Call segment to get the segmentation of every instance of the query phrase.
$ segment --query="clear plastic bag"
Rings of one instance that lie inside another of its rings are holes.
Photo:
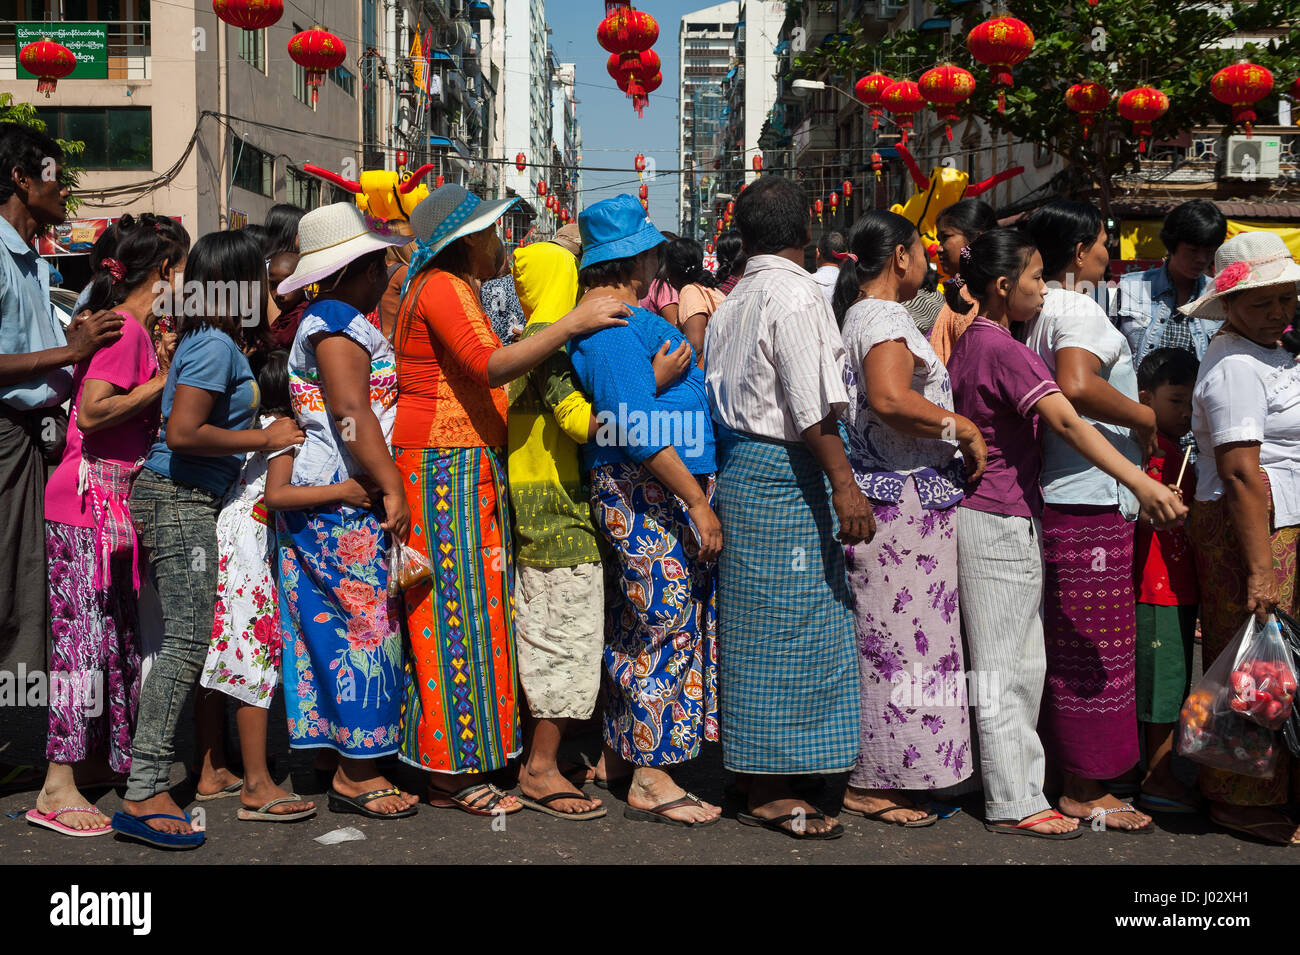
[[[1181,755],[1204,765],[1248,776],[1272,777],[1283,744],[1277,731],[1293,710],[1296,682],[1289,651],[1274,617],[1261,626],[1252,615],[1206,672],[1183,705],[1179,718],[1177,749]]]
[[[388,589],[391,596],[430,579],[433,573],[431,565],[426,557],[416,550],[406,546],[394,538],[388,554],[389,568],[389,580]]]

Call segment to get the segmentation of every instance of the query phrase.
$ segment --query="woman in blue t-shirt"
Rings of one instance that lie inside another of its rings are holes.
[[[132,519],[155,575],[165,629],[159,656],[141,690],[131,772],[122,809],[113,818],[113,828],[129,838],[168,848],[197,847],[204,839],[170,795],[168,777],[174,755],[175,734],[184,701],[203,664],[212,627],[218,568],[216,521],[223,496],[238,475],[246,452],[279,450],[303,442],[303,432],[293,419],[279,419],[266,429],[251,428],[260,402],[255,379],[236,339],[243,328],[256,328],[265,294],[265,263],[257,243],[241,232],[211,232],[195,244],[187,262],[184,294],[172,303],[179,339],[163,393],[161,429],[130,492]],[[195,718],[201,746],[221,735],[219,695],[209,705],[199,701]],[[241,783],[222,767],[214,773],[209,766],[209,781],[233,793]]]

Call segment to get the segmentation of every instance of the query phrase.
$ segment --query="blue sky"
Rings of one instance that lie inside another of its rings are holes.
[[[642,119],[637,118],[630,100],[617,88],[604,67],[609,54],[596,43],[596,27],[605,14],[602,0],[547,0],[546,19],[552,29],[551,42],[559,61],[576,63],[576,95],[579,100],[578,115],[584,139],[583,166],[621,168],[627,172],[584,172],[580,208],[623,191],[636,196],[637,184],[633,165],[636,154],[642,152],[662,169],[678,169],[677,41],[681,15],[710,5],[708,0],[646,0],[633,5],[653,15],[660,24],[660,36],[654,47],[661,59],[664,84],[651,97]],[[650,182],[650,214],[657,226],[677,231],[677,177],[671,174]]]

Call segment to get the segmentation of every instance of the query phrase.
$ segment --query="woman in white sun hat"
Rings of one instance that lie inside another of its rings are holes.
[[[300,260],[294,272],[278,286],[281,295],[315,284],[318,290],[301,318],[290,353],[288,368],[292,408],[307,437],[293,464],[291,484],[299,488],[336,484],[352,479],[378,489],[361,508],[340,504],[276,513],[281,620],[284,630],[283,681],[291,747],[330,750],[338,756],[328,796],[330,810],[381,819],[413,816],[418,798],[395,788],[376,767],[376,758],[397,752],[404,680],[399,603],[388,596],[388,549],[393,538],[406,541],[411,519],[390,447],[397,397],[396,365],[391,343],[366,317],[378,304],[387,284],[386,249],[409,241],[409,236],[390,234],[350,203],[336,203],[306,213],[299,223]],[[317,769],[334,760],[322,752]]]
[[[411,547],[429,557],[436,570],[433,582],[406,591],[404,600],[414,668],[403,725],[401,759],[432,773],[429,803],[478,815],[519,812],[523,804],[487,782],[483,775],[502,768],[521,748],[512,596],[513,557],[506,489],[507,383],[531,371],[574,336],[624,322],[628,307],[612,296],[596,296],[538,333],[503,347],[479,303],[479,282],[495,275],[500,242],[495,224],[516,200],[482,201],[459,185],[448,184],[429,194],[410,217],[417,242],[395,330],[400,379],[393,452],[412,513]],[[555,812],[592,812],[600,803],[576,793],[550,803]]]
[[[1194,389],[1192,426],[1198,449],[1196,498],[1188,520],[1200,581],[1204,665],[1207,669],[1253,612],[1261,620],[1275,608],[1296,617],[1300,602],[1297,584],[1297,543],[1300,539],[1300,365],[1279,340],[1295,316],[1300,270],[1280,237],[1269,231],[1241,233],[1221,246],[1215,256],[1216,274],[1206,294],[1183,309],[1191,317],[1226,322],[1208,345]],[[1300,843],[1300,830],[1281,809],[1292,797],[1300,777],[1283,746],[1278,767],[1270,779],[1201,768],[1200,788],[1210,802],[1210,817],[1222,826],[1281,844]]]

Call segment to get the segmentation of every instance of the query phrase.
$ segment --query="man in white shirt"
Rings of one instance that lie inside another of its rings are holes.
[[[846,241],[842,233],[835,231],[824,232],[816,246],[816,260],[817,268],[812,277],[821,288],[828,304],[832,301],[835,287],[839,277],[841,261],[836,256],[843,256],[847,249]]]
[[[857,760],[859,707],[857,647],[846,581],[843,545],[871,539],[875,530],[870,505],[856,485],[840,436],[839,421],[847,408],[843,344],[826,296],[800,263],[809,237],[808,196],[801,184],[766,175],[740,194],[734,216],[749,258],[745,273],[708,324],[703,353],[712,416],[719,430],[716,508],[726,542],[719,560],[718,613],[720,728],[725,763],[746,789],[748,804],[738,821],[800,838],[831,839],[844,832],[833,816],[839,812],[844,776],[826,790],[822,813],[792,792],[793,777],[846,774]]]

